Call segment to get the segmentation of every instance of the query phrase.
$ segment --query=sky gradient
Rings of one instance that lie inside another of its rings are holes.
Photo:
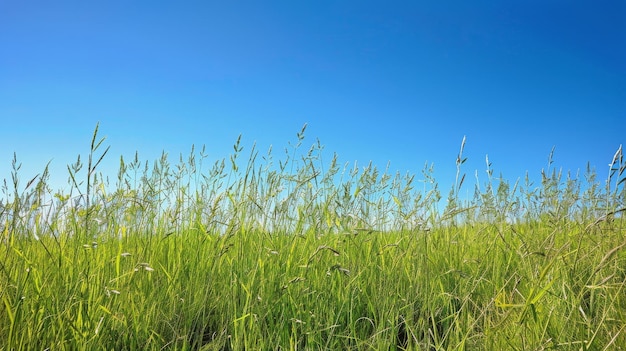
[[[238,135],[243,134],[244,155],[255,141],[262,154],[272,144],[278,156],[304,124],[308,122],[306,148],[319,139],[329,160],[335,151],[341,161],[366,165],[370,160],[380,168],[419,174],[426,162],[435,164],[435,176],[445,194],[454,181],[455,161],[462,138],[467,136],[464,170],[472,180],[475,169],[484,182],[487,153],[496,173],[513,182],[527,171],[536,179],[547,165],[549,152],[555,147],[555,167],[584,171],[588,161],[605,180],[609,163],[620,144],[626,144],[626,3],[622,1],[453,1],[449,2],[293,1],[215,1],[164,2],[156,1],[92,1],[29,2],[0,0],[0,179],[9,179],[13,152],[22,163],[22,182],[40,172],[49,160],[57,187],[68,189],[66,165],[87,152],[96,122],[111,149],[101,171],[115,177],[120,154],[130,159],[137,150],[141,160],[154,161],[166,150],[174,163],[194,145],[206,145],[210,162],[228,156]]]

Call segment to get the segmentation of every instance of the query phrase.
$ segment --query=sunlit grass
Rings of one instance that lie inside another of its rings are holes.
[[[474,198],[460,199],[460,188],[469,186],[462,170],[464,140],[457,161],[457,181],[440,210],[441,194],[428,164],[420,176],[420,187],[414,175],[389,174],[373,166],[341,165],[337,156],[324,160],[320,142],[303,151],[304,127],[282,159],[275,159],[271,150],[261,156],[254,147],[243,164],[241,140],[237,140],[232,157],[207,166],[205,151],[193,151],[173,166],[166,155],[152,163],[122,160],[114,182],[96,170],[106,152],[95,130],[85,168],[80,160],[68,167],[71,188],[68,194],[49,189],[47,171],[20,184],[18,160],[14,160],[12,178],[4,184],[0,210],[0,350],[109,350],[132,349],[165,350],[542,350],[613,350],[626,348],[626,247],[624,214],[626,203],[626,165],[620,148],[611,161],[609,179],[600,182],[589,168],[582,181],[548,167],[542,174],[541,183],[496,181],[487,159],[488,180],[476,185]]]

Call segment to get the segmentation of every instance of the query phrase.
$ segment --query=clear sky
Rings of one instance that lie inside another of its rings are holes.
[[[306,148],[319,139],[329,160],[335,151],[342,162],[373,163],[383,169],[389,160],[392,171],[419,173],[426,162],[435,163],[435,175],[445,195],[453,181],[456,156],[463,136],[467,136],[465,169],[471,180],[476,169],[483,180],[487,153],[496,173],[513,182],[527,171],[535,178],[546,165],[551,148],[555,146],[555,166],[576,171],[590,162],[603,178],[618,146],[626,143],[626,1],[563,1],[224,1],[0,1],[0,179],[9,178],[13,151],[23,164],[22,181],[37,174],[50,159],[54,176],[65,187],[66,165],[87,152],[94,127],[100,121],[100,133],[111,147],[104,171],[114,177],[120,154],[130,158],[138,150],[140,159],[154,161],[165,149],[175,164],[180,153],[205,144],[211,161],[228,156],[238,135],[243,133],[244,155],[254,141],[263,152],[272,143],[278,156],[304,124],[308,123]]]

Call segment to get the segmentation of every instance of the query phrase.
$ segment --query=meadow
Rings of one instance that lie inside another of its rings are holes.
[[[172,164],[167,154],[152,162],[121,158],[117,175],[102,174],[98,167],[109,152],[95,127],[87,155],[68,166],[69,191],[50,189],[48,168],[37,176],[20,179],[20,164],[14,157],[12,175],[3,183],[0,204],[0,350],[549,350],[625,350],[626,342],[626,169],[621,146],[614,155],[607,155],[609,178],[600,180],[589,166],[583,176],[553,168],[552,155],[537,184],[528,177],[512,182],[496,177],[487,161],[485,181],[469,185],[464,172],[463,140],[456,162],[456,183],[444,195],[433,176],[433,166],[426,164],[420,175],[391,173],[374,165],[342,164],[336,154],[326,160],[320,141],[304,148],[305,126],[277,159],[273,150],[262,153],[254,147],[244,152],[240,138],[236,141],[231,157],[207,164],[206,150],[193,150]],[[470,185],[473,197],[459,196]]]

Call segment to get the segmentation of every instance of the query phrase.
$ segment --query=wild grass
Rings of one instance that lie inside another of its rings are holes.
[[[173,165],[165,153],[153,163],[120,159],[119,171],[113,181],[96,170],[107,151],[95,128],[85,169],[80,159],[68,167],[70,189],[68,193],[50,190],[48,168],[22,185],[19,176],[20,165],[15,157],[10,182],[5,180],[0,203],[0,350],[546,350],[626,350],[626,221],[626,164],[620,147],[611,161],[609,178],[601,183],[589,167],[582,179],[552,168],[552,156],[537,185],[528,177],[513,184],[495,177],[487,158],[487,180],[476,182],[473,198],[460,198],[460,189],[468,183],[462,168],[464,139],[457,160],[457,177],[442,210],[439,186],[432,175],[432,165],[426,165],[416,187],[416,175],[390,174],[373,166],[341,165],[336,154],[326,161],[319,141],[302,151],[305,127],[277,161],[271,149],[261,156],[254,146],[245,157],[240,139],[236,141],[231,158],[206,165],[206,150],[193,151]]]

